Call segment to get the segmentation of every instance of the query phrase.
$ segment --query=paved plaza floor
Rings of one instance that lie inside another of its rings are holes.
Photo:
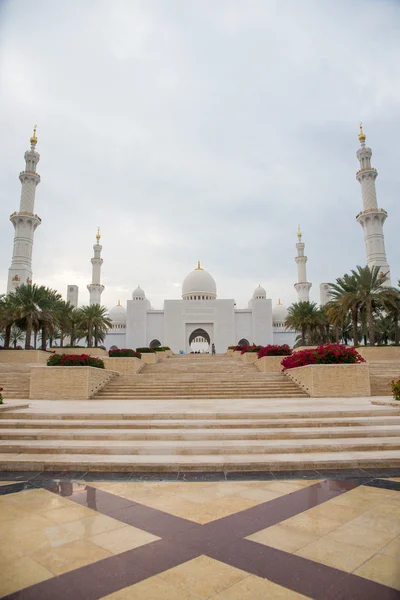
[[[93,600],[103,598],[110,600],[191,600],[202,599],[225,600],[289,600],[309,598],[321,600],[394,600],[400,598],[400,469],[387,469],[382,471],[331,471],[235,473],[172,473],[166,474],[13,472],[0,474],[0,499],[1,559],[0,598],[26,600]]]

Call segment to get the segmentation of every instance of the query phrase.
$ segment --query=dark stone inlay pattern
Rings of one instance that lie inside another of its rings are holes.
[[[367,482],[363,484],[370,487],[372,487],[396,491],[400,491],[400,482],[392,481],[389,479],[372,479],[374,480],[370,480]]]
[[[265,577],[285,587],[319,600],[398,600],[400,596],[397,590],[285,552],[259,544],[242,538],[304,511],[358,486],[358,482],[346,479],[341,481],[326,480],[226,517],[201,525],[101,490],[75,482],[52,482],[51,491],[125,522],[164,538],[146,545],[77,569],[29,587],[7,596],[8,600],[52,600],[56,598],[62,600],[95,600],[204,554],[253,574]]]

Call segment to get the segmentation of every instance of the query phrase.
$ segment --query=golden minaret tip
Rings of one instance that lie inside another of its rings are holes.
[[[34,128],[32,137],[30,138],[30,142],[32,145],[36,145],[37,143],[37,137],[36,135],[37,125],[34,125]]]
[[[98,231],[96,235],[97,242],[99,242],[101,237],[100,232],[100,227],[98,227]]]
[[[300,229],[300,225],[298,225],[298,229],[297,236],[299,239],[300,241],[302,237],[302,235]]]
[[[363,131],[362,124],[362,122],[360,122],[359,134],[358,138],[360,142],[365,142],[366,138],[366,136]]]
[[[198,264],[196,269],[194,270],[203,270],[200,263],[200,260],[198,260]]]

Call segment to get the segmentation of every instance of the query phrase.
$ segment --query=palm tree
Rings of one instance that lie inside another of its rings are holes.
[[[387,311],[395,307],[397,299],[398,293],[394,288],[385,287],[384,284],[387,280],[387,276],[380,274],[380,266],[372,266],[371,269],[368,265],[365,267],[357,266],[356,269],[351,271],[353,277],[354,277],[357,289],[357,293],[359,300],[359,307],[365,309],[369,336],[369,341],[370,345],[375,345],[375,334],[374,313],[377,309],[382,308]]]
[[[81,324],[84,328],[88,343],[88,347],[92,347],[93,341],[93,335],[95,339],[95,346],[97,347],[100,337],[104,337],[107,330],[112,324],[111,320],[107,317],[107,308],[98,304],[91,305],[80,308],[81,318]]]
[[[71,332],[72,323],[71,320],[74,308],[68,301],[66,302],[61,300],[58,304],[56,310],[56,319],[59,329],[60,347],[63,347],[64,343],[64,339],[65,335]]]
[[[313,341],[313,333],[322,326],[322,320],[317,307],[316,303],[308,301],[301,301],[293,304],[288,309],[288,315],[286,319],[285,325],[301,333],[301,345],[312,345]],[[306,333],[307,335],[307,343],[306,340]]]
[[[18,326],[14,325],[11,328],[10,342],[11,342],[14,348],[16,348],[18,344],[18,342],[23,341],[24,337],[24,333]]]
[[[358,335],[358,320],[359,310],[361,302],[358,293],[356,278],[352,275],[345,274],[343,277],[336,279],[336,283],[330,283],[330,295],[334,303],[340,304],[345,312],[350,311],[352,324],[353,336],[353,342],[354,346],[358,346],[359,342]]]
[[[13,324],[16,319],[16,314],[15,307],[11,303],[9,297],[2,295],[0,298],[0,329],[4,331],[2,336],[4,341],[4,348],[10,348],[11,333]]]

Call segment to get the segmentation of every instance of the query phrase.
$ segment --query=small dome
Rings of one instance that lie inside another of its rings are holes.
[[[282,323],[286,321],[287,315],[288,312],[286,307],[281,303],[279,298],[278,304],[274,306],[272,310],[273,322],[276,323]]]
[[[201,268],[199,260],[197,268],[190,273],[185,279],[182,286],[182,298],[187,299],[194,295],[200,296],[206,296],[210,299],[215,299],[217,295],[216,292],[216,284],[214,279],[208,272]]]
[[[139,286],[133,291],[132,295],[132,299],[135,300],[139,300],[145,299],[145,294],[144,290],[139,287],[141,286]]]
[[[253,295],[253,299],[266,299],[266,291],[259,283],[259,285],[255,290]]]
[[[126,323],[126,311],[124,307],[119,303],[117,305],[112,308],[109,312],[109,317],[112,322],[113,323],[117,323],[119,324]]]

